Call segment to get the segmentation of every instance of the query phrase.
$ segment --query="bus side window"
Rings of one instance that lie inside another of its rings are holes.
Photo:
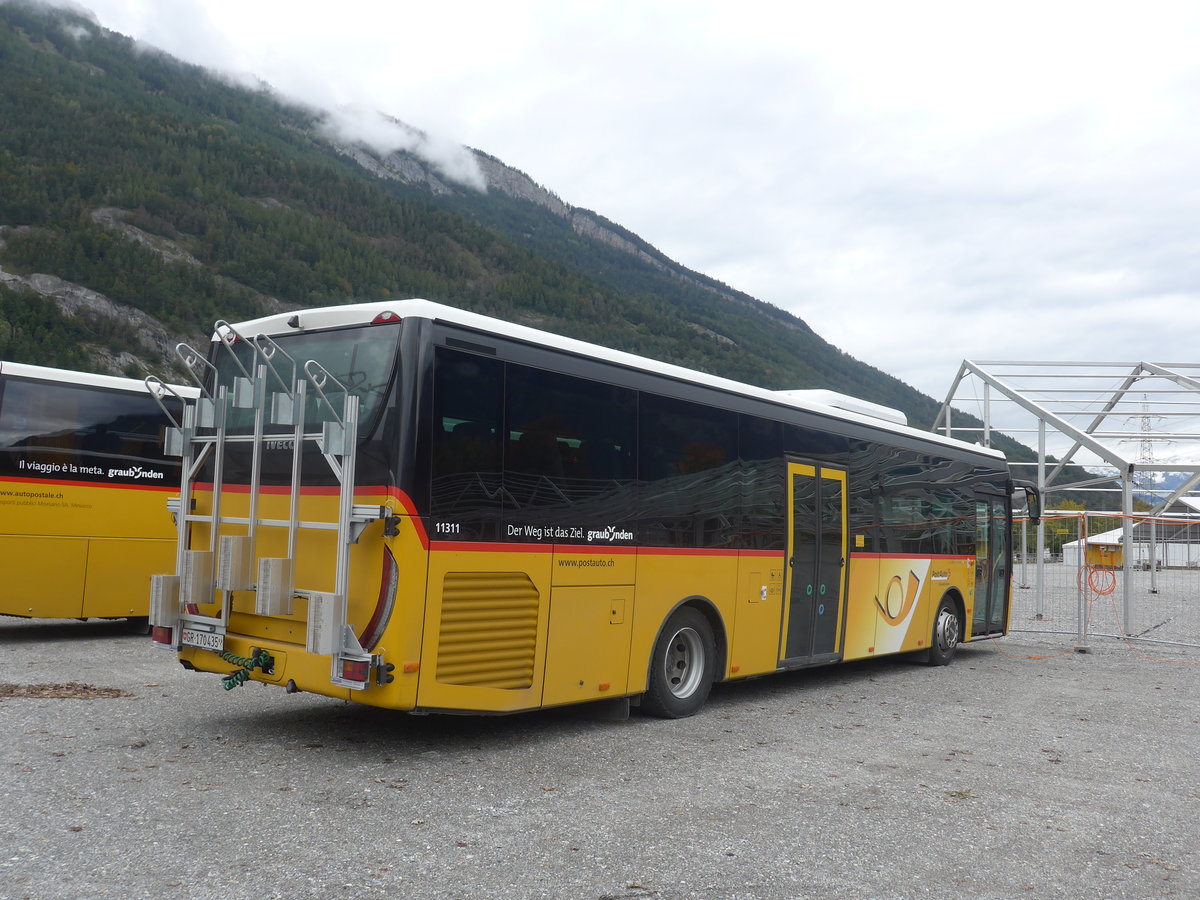
[[[431,514],[436,519],[454,523],[465,537],[497,538],[502,505],[500,436],[501,432],[503,368],[500,362],[460,351],[436,348],[434,374],[434,427],[431,478]]]
[[[638,479],[640,483],[639,516],[642,542],[655,546],[702,547],[727,547],[736,544],[739,535],[738,414],[677,399],[642,393],[640,407]]]
[[[27,463],[58,464],[77,461],[74,457],[77,445],[76,429],[78,425],[78,390],[75,386],[14,381],[6,385],[5,406],[10,426],[19,420],[25,426],[14,437],[12,446],[21,448]]]
[[[0,440],[5,446],[8,466],[27,475],[33,462],[61,468],[36,470],[47,474],[70,475],[119,483],[140,483],[148,478],[153,482],[168,476],[177,479],[178,461],[165,458],[160,442],[164,429],[163,416],[156,402],[147,393],[120,391],[72,383],[11,381],[5,386],[4,407],[0,423]]]
[[[439,474],[482,472],[495,472],[498,468],[497,455],[494,450],[495,438],[492,429],[484,422],[462,421],[444,426],[438,437],[435,448],[435,471]]]
[[[785,541],[787,493],[784,464],[782,460],[782,428],[780,423],[743,414],[739,418],[738,450],[741,488],[738,503],[739,514],[738,527],[740,546],[751,549],[783,550]]]
[[[569,375],[510,363],[506,370],[505,430],[509,434],[504,469],[504,494],[507,501],[506,524],[526,534],[526,526],[550,526],[583,542],[585,533],[627,523],[632,532],[635,496],[632,455],[637,425],[636,391]]]
[[[81,445],[82,452],[108,455],[115,455],[121,452],[121,440],[119,436],[111,431],[108,423],[101,422],[95,425],[91,431],[82,438]]]
[[[606,480],[622,477],[622,469],[619,451],[613,444],[601,437],[585,438],[580,444],[576,458],[580,476]]]
[[[510,444],[511,459],[505,466],[509,471],[555,478],[564,475],[563,455],[559,448],[558,433],[566,430],[561,424],[551,421],[539,420],[527,425],[519,427],[520,436]]]

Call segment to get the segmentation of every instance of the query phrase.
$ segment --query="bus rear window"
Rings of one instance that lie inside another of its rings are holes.
[[[321,423],[341,416],[345,394],[343,388],[360,399],[359,427],[372,421],[387,397],[400,331],[397,323],[393,325],[376,325],[303,333],[275,335],[271,338],[290,359],[277,352],[271,361],[274,374],[267,372],[267,392],[276,393],[294,390],[293,362],[296,377],[304,378],[305,364],[313,360],[337,382],[328,379],[321,389],[337,414],[320,401],[318,392],[310,381],[306,386],[307,396],[305,416],[306,430],[318,429]],[[213,362],[217,368],[220,385],[230,386],[236,377],[254,376],[263,359],[255,352],[247,339],[230,345],[215,345]],[[230,413],[229,432],[249,433],[253,426],[253,410],[233,409]],[[287,431],[283,426],[268,426],[268,431]]]

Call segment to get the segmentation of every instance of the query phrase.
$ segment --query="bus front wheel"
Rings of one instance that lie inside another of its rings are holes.
[[[670,616],[654,647],[647,691],[642,700],[642,709],[650,714],[666,718],[689,717],[699,710],[708,697],[715,675],[716,650],[712,629],[707,619],[695,609],[683,607]]]
[[[962,625],[957,606],[952,597],[943,597],[935,614],[928,659],[931,665],[943,666],[948,664],[952,659],[962,635]]]

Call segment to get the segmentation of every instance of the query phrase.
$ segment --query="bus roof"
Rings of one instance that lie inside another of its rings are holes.
[[[397,318],[422,318],[467,328],[668,377],[819,414],[845,421],[859,423],[962,450],[969,450],[999,459],[1005,458],[1000,451],[910,427],[903,412],[829,390],[770,390],[605,347],[423,299],[409,299],[350,304],[281,313],[231,325],[234,331],[248,339],[262,333],[268,336],[372,323],[388,312]],[[212,341],[222,338],[215,332]]]
[[[149,392],[145,382],[141,379],[82,372],[0,360],[0,375],[24,377],[90,387],[97,387],[128,391]],[[185,398],[199,397],[199,391],[195,386],[168,385]]]

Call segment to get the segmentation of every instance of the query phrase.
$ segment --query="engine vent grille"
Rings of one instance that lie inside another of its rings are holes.
[[[520,572],[496,573],[447,573],[444,579],[436,672],[436,681],[447,684],[512,689],[529,689],[533,683],[538,621],[539,593],[527,574]]]

